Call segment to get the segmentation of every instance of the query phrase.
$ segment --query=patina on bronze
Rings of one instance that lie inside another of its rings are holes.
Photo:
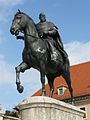
[[[23,60],[21,64],[16,67],[16,81],[17,89],[21,94],[23,91],[23,86],[21,85],[20,78],[20,72],[24,72],[26,70],[31,68],[32,67],[36,69],[41,72],[40,73],[42,86],[42,95],[44,96],[46,95],[45,84],[45,76],[47,77],[49,86],[50,86],[50,97],[52,97],[54,89],[54,79],[58,76],[62,76],[65,80],[68,86],[70,93],[72,101],[73,99],[73,92],[71,84],[70,75],[70,66],[67,54],[64,50],[63,45],[59,40],[61,38],[52,37],[53,33],[53,31],[57,33],[57,31],[54,25],[49,24],[43,26],[48,30],[43,30],[43,34],[41,36],[40,33],[39,24],[35,24],[31,17],[27,15],[19,10],[15,15],[10,29],[11,34],[16,36],[18,40],[19,39],[23,39],[24,40],[24,44],[25,46],[23,50],[22,57]],[[24,36],[19,36],[19,32],[23,32],[24,34]],[[50,25],[52,26],[52,30],[47,27]]]

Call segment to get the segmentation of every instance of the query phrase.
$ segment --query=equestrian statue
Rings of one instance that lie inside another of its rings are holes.
[[[24,88],[23,87],[21,84],[20,79],[20,72],[25,72],[25,70],[29,69],[32,67],[40,72],[42,87],[42,96],[44,96],[46,95],[45,84],[45,76],[47,77],[48,83],[50,87],[50,97],[54,96],[53,95],[54,89],[54,79],[59,76],[62,76],[65,80],[68,86],[69,91],[71,96],[71,101],[73,101],[73,91],[71,83],[70,74],[70,66],[68,56],[65,50],[64,49],[62,41],[60,35],[59,35],[57,26],[56,26],[51,22],[46,21],[46,17],[44,13],[40,13],[39,17],[40,21],[39,23],[35,24],[35,23],[31,17],[24,13],[19,10],[18,11],[14,16],[10,30],[11,34],[16,36],[17,39],[22,39],[24,42],[24,48],[22,54],[22,62],[15,68],[16,70],[16,80],[17,90],[21,93],[22,93]],[[20,37],[19,32],[23,32],[23,36],[21,36]]]

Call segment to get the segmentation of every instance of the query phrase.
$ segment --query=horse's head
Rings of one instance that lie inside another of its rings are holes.
[[[22,13],[19,9],[18,11],[14,16],[14,20],[13,18],[12,24],[10,30],[11,34],[16,35],[20,34],[18,33],[22,31],[23,31],[26,25],[26,17],[24,13]]]

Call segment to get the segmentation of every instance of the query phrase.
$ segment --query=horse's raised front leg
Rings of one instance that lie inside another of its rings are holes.
[[[21,93],[23,92],[24,88],[21,84],[20,79],[20,72],[23,72],[27,69],[29,69],[28,65],[24,62],[21,63],[21,64],[16,67],[15,66],[16,74],[16,83],[18,92]]]

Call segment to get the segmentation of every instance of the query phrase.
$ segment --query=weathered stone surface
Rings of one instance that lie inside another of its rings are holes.
[[[20,109],[21,116],[21,120],[83,120],[83,115],[84,117],[85,112],[82,111],[78,108],[72,105],[65,103],[49,97],[35,96],[37,97],[30,97],[18,105]]]
[[[5,115],[1,113],[0,114],[0,120],[21,120],[18,118],[14,117]]]

